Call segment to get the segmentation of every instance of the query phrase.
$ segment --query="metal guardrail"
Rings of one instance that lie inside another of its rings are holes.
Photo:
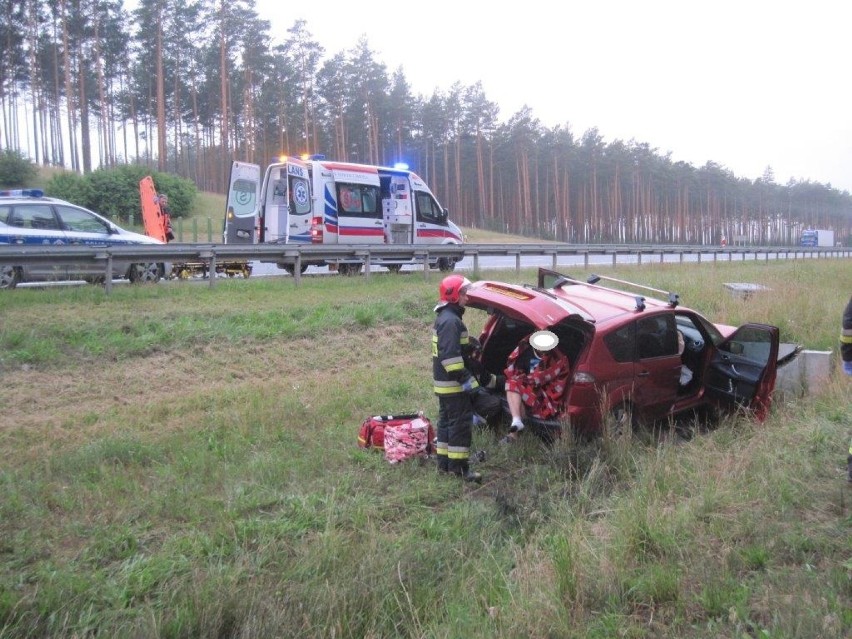
[[[77,245],[0,246],[0,264],[48,263],[103,263],[105,275],[111,273],[111,262],[115,259],[132,262],[174,262],[181,263],[202,262],[207,264],[211,273],[215,273],[217,263],[232,261],[255,261],[293,265],[296,284],[300,279],[301,264],[321,261],[362,263],[369,278],[371,266],[387,261],[422,263],[426,274],[429,269],[429,262],[441,258],[457,258],[472,257],[476,272],[481,257],[515,257],[518,272],[524,256],[551,256],[554,269],[560,256],[584,257],[584,266],[588,269],[590,256],[611,256],[614,267],[621,256],[635,256],[639,264],[657,259],[662,262],[665,255],[680,255],[680,262],[687,255],[695,255],[700,263],[704,256],[712,256],[712,262],[721,258],[731,261],[736,255],[743,260],[748,256],[784,259],[811,258],[852,258],[852,247],[730,246],[714,247],[687,245],[580,245],[556,243],[538,244],[417,244],[309,245],[279,244],[249,245],[172,243],[163,245],[84,246]],[[211,287],[216,278],[210,277]]]

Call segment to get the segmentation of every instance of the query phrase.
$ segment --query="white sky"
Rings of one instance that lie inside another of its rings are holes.
[[[712,160],[744,178],[756,179],[771,165],[779,185],[791,178],[809,179],[852,192],[852,4],[846,0],[534,0],[519,3],[475,0],[428,0],[424,2],[372,0],[255,0],[259,17],[271,21],[274,44],[283,42],[295,20],[301,18],[329,56],[354,46],[364,34],[376,58],[392,72],[401,65],[414,93],[429,95],[436,89],[444,91],[457,81],[468,87],[481,80],[486,97],[500,106],[499,120],[505,122],[526,104],[544,126],[569,125],[576,138],[595,126],[606,142],[634,139],[698,167]]]

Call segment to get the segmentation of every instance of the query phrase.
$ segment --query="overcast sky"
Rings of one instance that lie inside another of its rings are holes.
[[[500,106],[499,120],[505,122],[526,104],[544,126],[569,125],[576,137],[595,126],[606,141],[636,139],[697,167],[714,160],[740,177],[756,179],[771,165],[777,183],[784,184],[791,178],[813,180],[852,192],[852,3],[845,0],[736,0],[557,0],[496,3],[477,0],[430,0],[426,2],[255,0],[260,17],[271,21],[275,44],[282,42],[296,19],[305,19],[309,30],[329,55],[352,48],[364,34],[377,60],[393,71],[401,65],[414,93],[429,95],[436,89],[446,91],[456,80],[467,87],[481,80],[486,96]]]

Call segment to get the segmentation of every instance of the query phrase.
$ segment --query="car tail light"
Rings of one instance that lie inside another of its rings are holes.
[[[311,242],[314,244],[323,244],[323,218],[320,216],[314,216],[311,221]]]
[[[572,383],[577,384],[594,384],[596,380],[594,376],[590,373],[585,371],[577,371],[573,376]]]

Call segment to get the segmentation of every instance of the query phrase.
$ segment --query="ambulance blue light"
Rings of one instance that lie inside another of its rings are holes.
[[[323,154],[312,154],[314,155],[310,155],[308,159],[313,160],[321,161],[326,159],[326,156]]]
[[[0,196],[32,197],[44,197],[44,191],[40,189],[15,189],[13,190],[0,190]]]
[[[410,166],[406,163],[402,162],[398,162],[396,163],[395,163],[393,168],[401,170],[408,170]]]

